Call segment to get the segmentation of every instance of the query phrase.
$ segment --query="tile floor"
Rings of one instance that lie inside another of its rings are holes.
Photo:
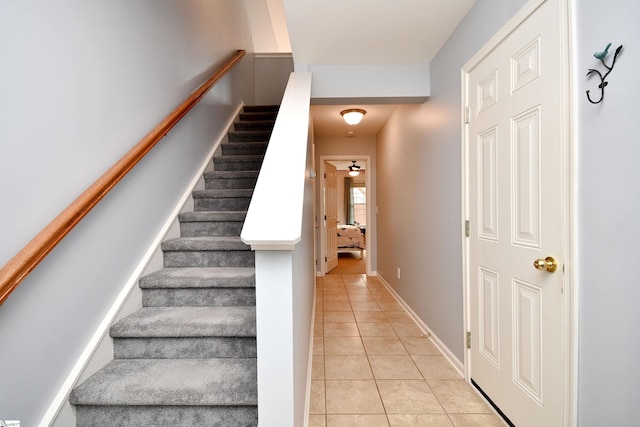
[[[478,426],[503,427],[503,423],[456,371],[377,278],[359,274],[330,274],[317,279],[317,291],[309,427],[384,427],[419,426],[458,427]]]

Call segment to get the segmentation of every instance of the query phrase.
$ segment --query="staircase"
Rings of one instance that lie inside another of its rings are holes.
[[[164,269],[142,278],[139,284],[142,290],[142,309],[112,325],[110,333],[114,341],[114,360],[72,391],[69,402],[76,406],[77,426],[185,426],[257,426],[257,410],[255,294],[254,255],[239,237],[277,112],[277,106],[246,106],[221,146],[221,155],[213,156],[214,170],[205,174],[205,190],[193,191],[194,212],[180,214],[180,238],[163,242]]]

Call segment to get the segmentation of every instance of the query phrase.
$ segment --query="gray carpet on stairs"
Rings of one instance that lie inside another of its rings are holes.
[[[111,326],[110,334],[114,341],[114,360],[73,390],[69,399],[76,408],[77,426],[161,427],[226,426],[258,426],[254,254],[239,236],[276,114],[277,106],[245,107],[223,147],[213,160],[214,170],[205,173],[205,190],[193,191],[194,211],[179,215],[181,237],[163,242],[164,269],[141,278],[139,285],[142,290],[142,308]]]

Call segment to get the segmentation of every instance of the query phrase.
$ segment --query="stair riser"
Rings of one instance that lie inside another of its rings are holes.
[[[234,131],[272,131],[274,124],[272,121],[266,121],[262,122],[258,121],[244,121],[240,122],[234,122]]]
[[[243,112],[249,113],[254,112],[270,112],[277,113],[279,110],[280,106],[278,105],[247,105],[243,107]]]
[[[276,119],[277,113],[273,112],[266,112],[262,113],[240,113],[239,116],[240,121],[273,121]]]
[[[265,142],[269,141],[271,133],[270,131],[235,131],[228,133],[228,138],[229,142]]]
[[[252,337],[202,337],[198,338],[114,338],[114,358],[119,359],[194,359],[239,357],[244,358],[256,357],[256,339]]]
[[[159,289],[142,289],[142,305],[145,307],[188,307],[227,306],[251,306],[255,305],[255,288],[193,288],[189,289],[177,288],[164,288]]]
[[[239,236],[244,223],[239,221],[235,222],[228,221],[228,222],[184,222],[180,224],[180,232],[182,237],[194,237],[217,236]]]
[[[198,198],[194,199],[194,211],[246,211],[249,206],[251,198],[247,197],[238,197],[236,198]]]
[[[205,189],[253,189],[257,181],[257,178],[212,178],[206,179],[205,177]]]
[[[224,143],[222,146],[222,155],[263,155],[266,154],[267,144],[251,143],[242,144],[238,143],[226,145]]]
[[[255,263],[254,253],[250,251],[242,251],[215,250],[211,251],[186,251],[164,252],[164,268],[193,267],[253,267]]]
[[[183,427],[206,426],[245,427],[258,425],[258,415],[256,406],[225,406],[215,407],[181,406],[158,407],[154,406],[76,406],[77,427],[115,426],[124,427],[159,426]]]
[[[260,169],[263,160],[234,161],[230,161],[222,157],[218,158],[214,158],[214,169],[218,171],[256,171]]]

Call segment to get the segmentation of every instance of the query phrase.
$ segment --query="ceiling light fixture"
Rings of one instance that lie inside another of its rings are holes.
[[[347,124],[352,125],[357,125],[361,121],[363,117],[366,113],[366,111],[362,109],[349,109],[341,111],[340,113]]]
[[[348,167],[350,176],[358,176],[360,172],[360,166],[358,166],[356,165],[356,161],[352,161],[353,165],[352,165]]]

